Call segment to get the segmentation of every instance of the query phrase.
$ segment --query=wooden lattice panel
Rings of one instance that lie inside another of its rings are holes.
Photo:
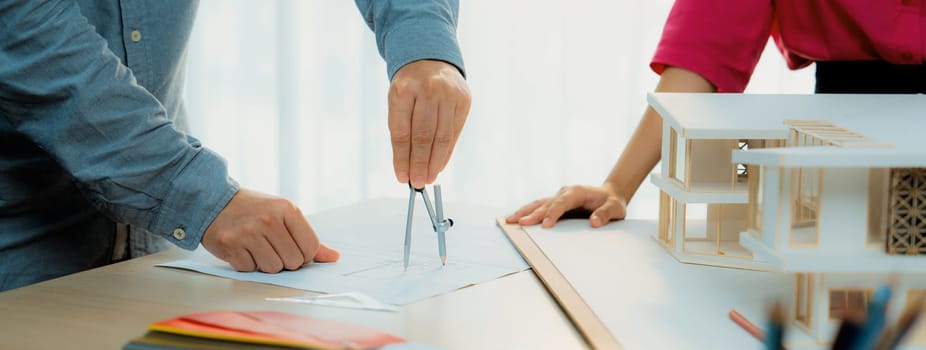
[[[888,254],[902,254],[911,255],[926,254],[926,168],[909,168],[907,169],[891,169],[891,180],[888,217],[890,221],[886,249]]]

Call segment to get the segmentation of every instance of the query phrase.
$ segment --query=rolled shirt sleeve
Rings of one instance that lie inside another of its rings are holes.
[[[718,92],[742,92],[746,87],[770,36],[773,17],[772,1],[762,0],[730,1],[721,0],[677,0],[674,4],[667,21],[650,67],[660,75],[667,66],[675,66],[695,72],[709,80],[716,87]]]
[[[459,0],[356,0],[356,4],[369,27],[374,31],[379,52],[386,62],[388,75],[390,80],[400,68],[414,61],[428,59],[445,61],[456,66],[465,77],[465,70],[462,56],[456,36],[459,7]]]
[[[137,83],[130,69],[123,65],[83,16],[73,1],[8,0],[0,3],[0,120],[31,139],[72,175],[77,185],[92,204],[114,220],[140,226],[165,237],[182,248],[195,249],[206,228],[237,191],[238,185],[228,176],[225,162],[220,156],[202,146],[199,141],[176,130],[157,99]]]

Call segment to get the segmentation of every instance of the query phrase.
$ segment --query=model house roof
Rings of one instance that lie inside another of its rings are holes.
[[[732,159],[735,163],[789,167],[847,168],[856,168],[860,167],[873,168],[897,168],[926,167],[926,154],[921,150],[914,150],[895,148],[871,148],[820,146],[810,147],[770,148],[744,151],[734,151]]]
[[[893,144],[897,150],[921,155],[926,160],[926,127],[926,95],[797,94],[785,95],[758,94],[650,93],[647,100],[667,123],[679,132],[680,136],[690,139],[787,139],[789,130],[786,120],[824,120],[882,143]]]

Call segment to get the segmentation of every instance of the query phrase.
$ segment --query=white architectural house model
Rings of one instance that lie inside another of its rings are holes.
[[[926,133],[926,95],[754,95],[732,94],[650,94],[648,100],[664,119],[661,174],[653,174],[650,179],[661,189],[658,241],[680,262],[749,269],[781,271],[794,274],[794,292],[790,316],[795,327],[805,330],[816,347],[831,340],[838,326],[837,317],[850,309],[863,310],[872,291],[895,273],[898,279],[890,307],[895,312],[920,295],[926,295]],[[917,335],[919,342],[907,345],[926,349],[925,336]]]

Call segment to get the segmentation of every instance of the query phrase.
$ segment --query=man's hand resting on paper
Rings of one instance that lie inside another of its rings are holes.
[[[312,262],[333,262],[339,259],[338,252],[321,244],[314,231],[298,208],[288,200],[241,188],[233,197],[205,231],[201,243],[210,253],[227,262],[236,270],[245,272],[257,270],[268,273],[277,273],[284,269],[295,270]]]
[[[470,92],[460,71],[453,65],[442,61],[428,60],[420,60],[407,64],[397,71],[393,78],[388,95],[388,123],[391,136],[395,174],[399,183],[405,184],[410,182],[415,188],[420,188],[435,181],[438,175],[447,165],[464,125],[470,109],[471,99]]]
[[[540,224],[545,228],[553,227],[557,221],[568,211],[580,208],[593,212],[589,218],[590,225],[595,228],[603,226],[612,220],[619,220],[625,218],[627,201],[607,185],[599,186],[573,185],[561,188],[555,196],[537,200],[524,206],[506,218],[506,222],[511,224],[516,223],[525,226]]]

